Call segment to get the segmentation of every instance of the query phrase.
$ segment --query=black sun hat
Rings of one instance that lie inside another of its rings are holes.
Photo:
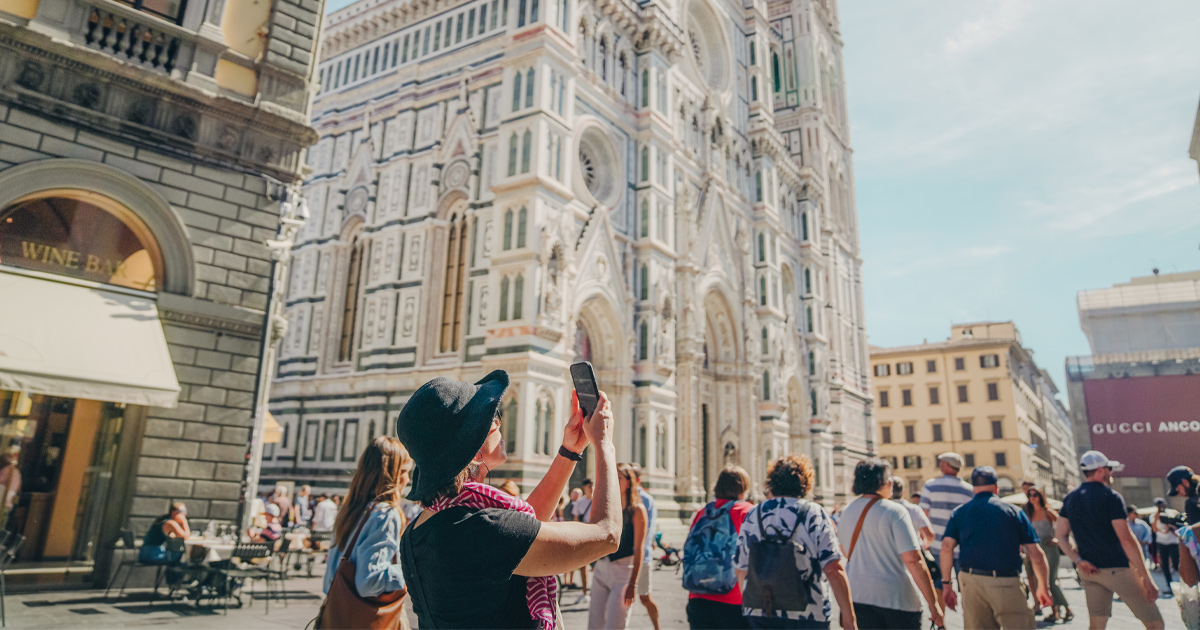
[[[442,377],[435,378],[421,386],[410,398],[399,414],[396,425],[398,437],[414,460],[409,500],[420,501],[427,498],[451,480],[468,466],[486,439],[504,394],[509,386],[509,376],[504,370],[495,370],[473,384]]]

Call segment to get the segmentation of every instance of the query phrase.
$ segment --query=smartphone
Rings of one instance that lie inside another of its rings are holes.
[[[588,361],[571,364],[570,370],[576,391],[577,391],[579,404],[585,419],[595,411],[599,401],[599,392],[592,366]]]

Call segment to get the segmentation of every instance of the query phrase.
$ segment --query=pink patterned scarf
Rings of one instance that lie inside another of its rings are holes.
[[[455,498],[441,499],[427,509],[435,512],[456,506],[462,506],[477,509],[494,508],[516,510],[536,517],[535,510],[525,500],[510,495],[491,486],[474,482],[466,482],[462,490]],[[557,626],[558,613],[557,606],[557,583],[553,576],[527,578],[527,604],[532,618],[537,621],[542,630],[554,630]]]

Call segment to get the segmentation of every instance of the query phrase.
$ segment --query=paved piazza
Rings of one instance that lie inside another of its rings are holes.
[[[108,628],[148,626],[182,628],[303,628],[316,614],[320,603],[321,581],[318,577],[287,581],[288,606],[273,601],[268,616],[262,600],[242,609],[231,609],[226,617],[218,610],[196,609],[188,603],[169,603],[161,600],[147,601],[145,590],[132,592],[122,601],[105,602],[100,591],[45,593],[8,596],[6,603],[8,627],[17,628],[66,628],[84,625],[89,628]],[[654,572],[654,596],[662,612],[661,628],[686,628],[686,593],[681,587],[680,576],[669,568]],[[1088,626],[1083,591],[1067,571],[1062,571],[1063,589],[1077,617],[1069,624],[1056,624],[1055,628],[1083,629]],[[571,605],[578,591],[569,591],[564,598],[564,618],[566,628],[580,630],[587,626],[587,605]],[[1115,630],[1140,627],[1127,608],[1118,602],[1114,604],[1114,617],[1108,628]],[[1160,599],[1158,603],[1168,628],[1184,628],[1174,599]],[[636,602],[630,628],[651,628],[649,619],[641,604]],[[947,618],[948,630],[963,629],[961,614],[951,613]]]

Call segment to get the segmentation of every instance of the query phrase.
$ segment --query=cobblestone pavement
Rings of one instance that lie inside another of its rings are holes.
[[[12,628],[118,628],[150,626],[180,628],[304,628],[315,615],[320,603],[321,581],[318,577],[288,580],[286,590],[289,601],[285,607],[281,601],[271,601],[269,615],[264,601],[258,600],[243,608],[229,610],[226,615],[219,609],[197,608],[189,602],[173,602],[162,599],[150,599],[148,590],[134,591],[119,599],[105,600],[101,591],[50,592],[10,595],[5,602],[7,625]],[[653,572],[653,597],[661,612],[661,628],[686,628],[686,593],[680,585],[680,579],[673,569],[665,568]],[[1087,612],[1082,589],[1068,571],[1062,574],[1062,586],[1076,616],[1072,623],[1041,627],[1083,629],[1087,627]],[[574,603],[579,591],[567,591],[564,597],[563,615],[567,629],[580,630],[587,627],[587,603]],[[1115,630],[1142,627],[1125,606],[1118,602],[1114,604],[1114,616],[1107,627]],[[1168,628],[1183,628],[1176,603],[1171,599],[1160,599],[1158,603]],[[645,607],[635,602],[629,628],[643,629],[651,627]],[[962,630],[962,615],[951,612],[946,619],[951,630]]]

